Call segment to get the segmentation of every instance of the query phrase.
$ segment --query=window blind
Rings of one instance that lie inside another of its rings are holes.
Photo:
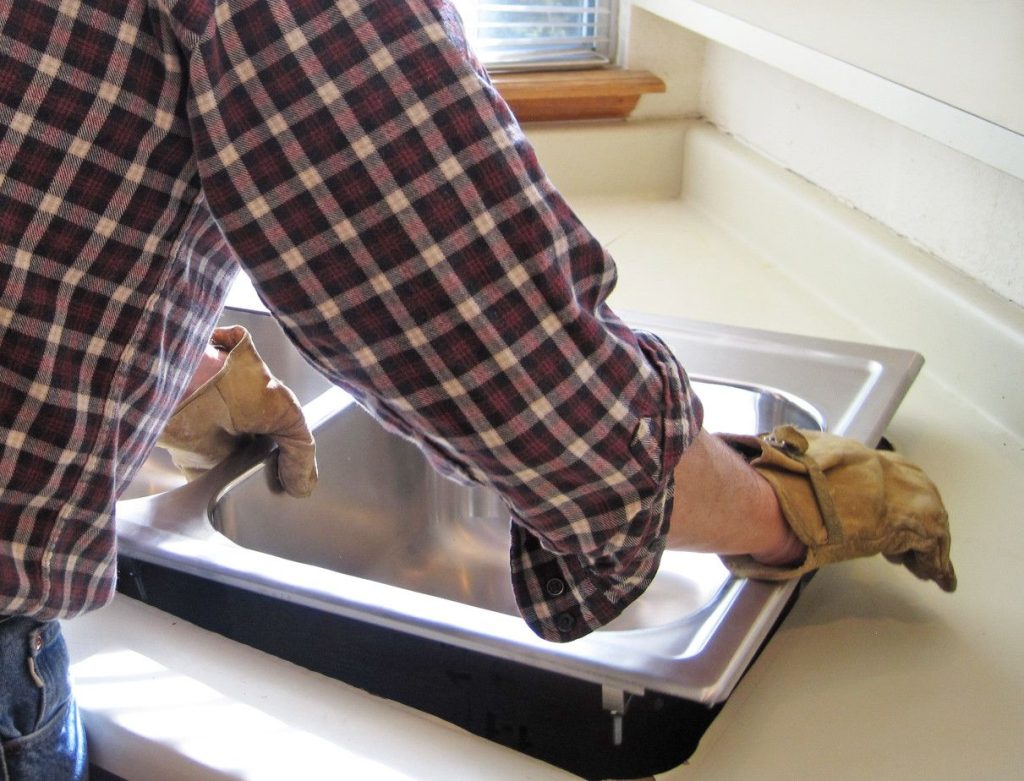
[[[607,64],[614,59],[617,0],[453,0],[464,22],[471,45],[486,67],[491,71],[583,67]]]

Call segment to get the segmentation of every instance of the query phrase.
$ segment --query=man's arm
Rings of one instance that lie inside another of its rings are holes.
[[[325,0],[284,4],[225,1],[196,38],[182,38],[190,49],[190,126],[206,203],[267,305],[302,352],[390,428],[414,440],[441,470],[491,486],[508,502],[513,520],[511,568],[519,606],[531,627],[549,639],[572,640],[608,622],[644,591],[658,568],[675,463],[700,426],[699,406],[681,367],[659,338],[630,329],[605,304],[615,282],[615,265],[546,178],[521,130],[464,45],[454,13],[442,0],[339,4]]]
[[[771,485],[742,457],[719,438],[703,430],[679,459],[675,472],[676,494],[667,543],[673,549],[724,554],[748,554],[763,564],[782,565],[802,560],[807,550],[786,523]]]

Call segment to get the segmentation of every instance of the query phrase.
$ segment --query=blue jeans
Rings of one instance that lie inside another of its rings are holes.
[[[0,781],[60,781],[85,779],[88,774],[84,735],[76,703],[72,697],[67,649],[58,622],[40,622],[29,618],[0,616]]]

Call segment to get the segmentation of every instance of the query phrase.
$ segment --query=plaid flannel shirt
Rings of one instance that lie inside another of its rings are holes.
[[[520,130],[464,44],[457,16],[442,0],[21,0],[0,4],[0,606],[0,613],[64,618],[106,603],[114,586],[114,500],[143,461],[196,366],[238,263],[251,276],[262,298],[304,355],[391,428],[416,441],[441,470],[497,488],[512,510],[512,583],[524,618],[539,635],[556,641],[577,638],[616,616],[647,587],[657,568],[671,504],[673,466],[700,425],[700,407],[681,368],[660,340],[627,328],[604,304],[614,282],[614,265],[545,178]]]

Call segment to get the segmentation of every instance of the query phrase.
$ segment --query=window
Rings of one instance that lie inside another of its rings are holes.
[[[614,60],[617,0],[452,0],[463,18],[468,38],[475,51],[489,71],[593,67],[607,64]]]

